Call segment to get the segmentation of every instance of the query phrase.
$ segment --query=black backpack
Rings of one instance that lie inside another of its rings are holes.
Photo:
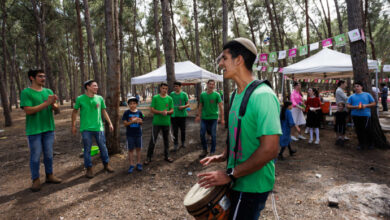
[[[241,132],[241,118],[245,115],[246,111],[246,108],[250,97],[254,90],[260,85],[264,83],[270,87],[271,89],[272,87],[268,80],[256,80],[247,88],[240,106],[239,112],[236,139],[235,137],[236,142],[234,148],[234,154],[235,158],[234,163],[234,168],[236,165],[236,161],[238,149],[240,130]],[[229,160],[229,152],[230,144],[229,131],[228,129],[227,141],[226,139],[227,149],[227,164]],[[232,105],[236,92],[236,90],[234,90],[231,96],[231,97],[229,108],[229,112]]]

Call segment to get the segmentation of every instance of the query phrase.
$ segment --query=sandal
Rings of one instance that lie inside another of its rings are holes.
[[[171,158],[165,158],[164,160],[170,163],[172,163],[174,160]]]
[[[151,158],[147,158],[144,162],[144,165],[148,165],[151,161]]]

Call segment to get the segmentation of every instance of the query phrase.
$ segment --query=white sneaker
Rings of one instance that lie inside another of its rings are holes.
[[[311,139],[307,142],[310,144],[314,143],[313,142],[313,140]]]
[[[306,128],[304,133],[307,134],[309,133],[309,128],[308,127]]]
[[[349,140],[351,139],[346,136],[344,136],[344,140]]]
[[[305,136],[299,135],[298,138],[304,140],[308,139],[304,137]]]
[[[318,139],[314,142],[317,146],[319,144],[320,140]]]
[[[295,136],[291,136],[291,139],[294,141],[298,141],[298,140]]]

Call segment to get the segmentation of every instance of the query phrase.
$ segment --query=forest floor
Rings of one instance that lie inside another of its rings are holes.
[[[199,124],[194,122],[194,117],[189,117],[187,123],[187,147],[171,155],[176,160],[171,164],[163,161],[163,146],[161,136],[159,138],[152,163],[144,168],[142,172],[127,174],[128,164],[126,151],[110,157],[115,173],[104,173],[99,157],[95,156],[93,160],[96,175],[92,180],[84,177],[83,159],[79,157],[82,149],[80,134],[71,136],[71,109],[69,104],[61,107],[61,114],[55,116],[56,130],[54,165],[54,173],[64,180],[61,184],[44,184],[41,191],[34,193],[29,190],[31,183],[29,165],[29,151],[24,130],[25,124],[25,114],[19,109],[14,109],[12,113],[14,125],[0,133],[0,219],[192,219],[183,205],[183,198],[197,180],[196,174],[206,170],[199,163],[198,156],[201,152],[199,134]],[[347,135],[352,139],[342,148],[334,145],[335,140],[332,128],[328,126],[320,130],[321,142],[319,146],[310,144],[305,141],[293,142],[292,147],[298,150],[294,157],[286,156],[286,160],[276,162],[276,182],[274,190],[276,209],[280,219],[358,219],[359,215],[348,207],[329,208],[324,194],[334,187],[349,183],[370,183],[385,184],[390,188],[390,151],[377,149],[362,151],[355,150],[357,143],[355,133],[350,129]],[[143,126],[143,143],[142,156],[144,159],[150,138],[151,128],[151,118],[147,117]],[[219,125],[218,132],[217,151],[222,152],[227,131]],[[271,197],[269,197],[265,209],[260,216],[265,219],[275,219],[272,207]],[[121,145],[125,146],[125,128],[121,127]],[[224,163],[206,169],[223,169]],[[44,168],[41,162],[41,180],[44,180]],[[386,217],[372,216],[373,218],[383,219]],[[4,125],[3,117],[1,117],[0,124]],[[127,108],[121,106],[121,113]],[[315,174],[322,174],[319,179]],[[386,134],[389,141],[390,135]]]

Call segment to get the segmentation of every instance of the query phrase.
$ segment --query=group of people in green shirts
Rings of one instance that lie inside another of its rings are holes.
[[[231,184],[230,197],[231,205],[229,219],[258,219],[268,197],[273,188],[275,180],[275,167],[273,159],[278,155],[279,137],[282,133],[279,119],[280,109],[279,102],[272,88],[265,84],[261,84],[254,89],[246,106],[246,113],[243,117],[238,114],[246,89],[255,81],[252,72],[252,66],[256,58],[257,50],[253,42],[245,38],[237,38],[224,45],[221,59],[219,65],[223,71],[224,78],[235,80],[237,88],[229,113],[228,124],[229,144],[220,154],[216,154],[216,128],[218,121],[224,125],[223,107],[220,94],[214,92],[215,82],[211,80],[207,83],[207,90],[201,94],[198,112],[196,120],[201,122],[200,136],[203,147],[202,157],[208,155],[199,162],[205,166],[211,163],[227,161],[226,169],[207,172],[198,174],[199,184],[203,187],[207,188],[220,185]],[[26,114],[26,131],[30,152],[30,166],[33,183],[31,189],[36,192],[41,188],[39,176],[40,155],[43,151],[46,176],[46,183],[60,183],[61,179],[53,175],[53,155],[54,127],[53,110],[59,110],[56,101],[58,97],[49,89],[44,88],[45,80],[45,73],[41,70],[30,70],[27,75],[32,83],[30,88],[24,89],[21,94],[21,104]],[[181,88],[181,84],[176,82],[172,93],[168,95],[168,85],[163,82],[160,86],[160,93],[152,98],[150,109],[153,114],[152,133],[144,165],[149,164],[152,160],[153,153],[159,132],[163,131],[164,147],[164,159],[168,162],[174,162],[169,155],[169,145],[168,136],[171,123],[174,131],[174,150],[179,150],[178,131],[181,130],[181,147],[185,147],[185,128],[188,106],[188,95]],[[78,110],[80,108],[80,127],[84,148],[84,165],[87,169],[85,177],[92,178],[93,174],[90,152],[93,136],[99,146],[100,154],[105,170],[112,172],[105,142],[102,114],[106,120],[109,128],[113,131],[113,126],[107,113],[103,98],[97,94],[98,86],[95,81],[90,80],[84,83],[85,93],[77,98],[72,115],[72,134],[76,133],[76,121]],[[130,113],[122,118],[125,126],[141,127],[142,121],[139,116],[129,115],[137,112],[134,102],[128,101]],[[143,143],[137,138],[128,138],[128,144],[137,147]],[[211,134],[212,144],[209,155],[207,149],[206,133]],[[240,119],[242,127],[237,128]]]

